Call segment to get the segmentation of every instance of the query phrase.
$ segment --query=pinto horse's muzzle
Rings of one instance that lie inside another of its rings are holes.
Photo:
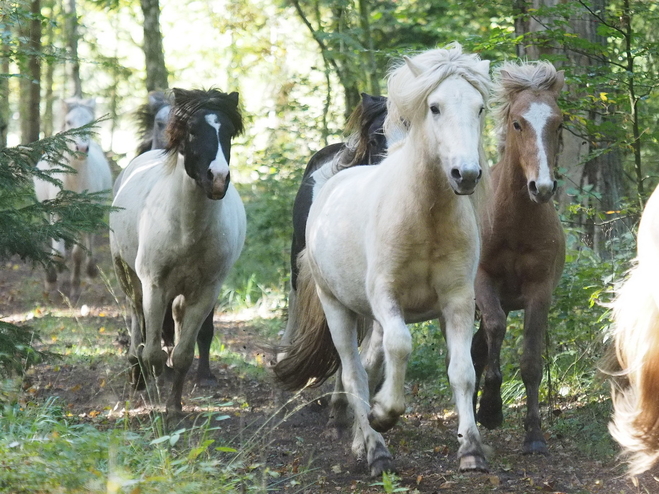
[[[220,174],[215,174],[209,169],[207,179],[203,185],[208,198],[214,200],[220,200],[224,198],[228,190],[230,182],[230,172],[227,172],[226,175]]]

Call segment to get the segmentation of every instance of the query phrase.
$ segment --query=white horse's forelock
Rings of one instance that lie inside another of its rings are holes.
[[[410,58],[410,63],[400,62],[393,68],[388,77],[388,114],[385,125],[387,135],[395,135],[401,126],[401,122],[413,122],[424,116],[426,111],[424,101],[446,78],[456,75],[462,77],[477,89],[483,98],[485,104],[488,100],[491,83],[489,76],[483,72],[479,65],[482,61],[478,55],[463,53],[461,45],[457,43],[452,43],[446,47],[427,51]],[[416,75],[409,65],[420,69],[420,73]]]

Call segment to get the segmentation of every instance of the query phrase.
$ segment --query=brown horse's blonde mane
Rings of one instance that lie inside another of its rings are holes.
[[[505,146],[507,123],[512,103],[517,95],[526,90],[545,91],[551,91],[556,86],[558,73],[553,65],[547,61],[523,61],[519,62],[507,61],[495,70],[492,104],[494,117],[496,122],[496,132],[498,137],[500,154],[502,154]]]

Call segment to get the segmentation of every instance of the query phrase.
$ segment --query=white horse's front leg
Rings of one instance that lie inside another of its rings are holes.
[[[475,385],[475,372],[471,357],[470,350],[473,332],[474,313],[475,307],[473,290],[466,289],[459,293],[454,293],[443,308],[441,322],[446,339],[448,350],[448,375],[454,397],[459,418],[458,434],[460,470],[464,471],[468,470],[487,471],[487,465],[479,432],[475,421],[473,403],[473,396]]]
[[[369,425],[369,398],[368,377],[360,359],[356,326],[357,320],[357,315],[346,308],[331,295],[319,290],[319,294],[331,333],[333,342],[341,360],[341,378],[346,395],[363,435],[363,443],[366,449],[368,463],[370,471],[372,477],[380,476],[383,471],[388,471],[392,469],[392,458],[382,436]]]
[[[404,385],[407,363],[412,350],[412,339],[401,312],[393,297],[386,293],[369,295],[369,298],[373,301],[373,312],[376,319],[382,327],[382,347],[384,351],[384,379],[381,387],[373,399],[372,409],[370,417],[371,425],[378,431],[386,431],[392,428],[405,410]]]

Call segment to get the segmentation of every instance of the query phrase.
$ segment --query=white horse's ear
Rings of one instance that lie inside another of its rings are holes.
[[[96,99],[94,98],[89,98],[81,101],[81,104],[93,110],[95,109],[96,105]]]
[[[499,72],[501,80],[502,79],[510,79],[511,77],[508,71],[504,70],[502,70]]]
[[[561,70],[557,72],[555,81],[551,88],[551,91],[555,93],[558,96],[562,90],[565,84],[565,71]]]
[[[228,94],[228,96],[229,100],[237,106],[239,102],[239,93],[237,92],[232,92]]]
[[[489,60],[482,60],[476,64],[476,71],[489,78],[489,74],[490,62]]]
[[[403,58],[406,64],[414,76],[417,77],[423,73],[423,69],[412,61],[409,57],[405,56],[403,56]]]

